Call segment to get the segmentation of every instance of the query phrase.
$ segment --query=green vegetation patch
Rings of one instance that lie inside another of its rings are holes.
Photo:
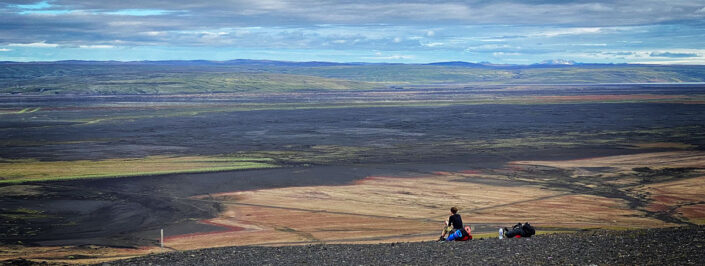
[[[373,83],[312,76],[275,73],[254,73],[248,72],[222,73],[207,73],[195,71],[191,72],[172,73],[168,72],[151,74],[153,75],[131,73],[117,74],[111,76],[51,77],[40,79],[22,80],[22,85],[3,88],[0,83],[0,92],[9,93],[54,94],[73,94],[106,95],[137,94],[181,94],[204,93],[257,92],[284,92],[300,90],[364,90],[382,87]],[[21,113],[38,111],[38,109],[28,108],[20,111]]]
[[[689,221],[692,223],[700,225],[705,225],[705,218],[698,218],[696,219],[690,219]]]
[[[5,218],[3,219],[19,220],[36,219],[40,219],[49,217],[49,215],[45,215],[43,211],[25,208],[17,208],[19,209],[9,210],[3,209],[0,213],[0,217]]]
[[[25,108],[17,112],[17,114],[29,113],[33,113],[38,111],[42,108],[38,107],[36,108]]]
[[[266,158],[232,157],[204,156],[182,156],[178,157],[162,156],[151,156],[142,158],[122,158],[92,161],[88,160],[66,161],[39,161],[30,159],[16,160],[0,160],[0,183],[19,183],[33,181],[48,181],[87,178],[99,178],[120,177],[154,175],[178,173],[196,173],[278,167],[272,159]]]
[[[369,156],[375,156],[375,152],[373,148],[365,147],[330,145],[317,145],[301,150],[254,151],[244,152],[239,155],[246,156],[272,158],[276,161],[285,164],[307,165],[308,164],[329,164],[335,162],[356,162],[364,159]]]

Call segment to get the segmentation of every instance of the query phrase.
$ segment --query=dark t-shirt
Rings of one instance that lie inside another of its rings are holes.
[[[463,229],[463,223],[460,215],[456,213],[456,214],[451,215],[448,220],[449,221],[449,225],[452,225],[454,229]]]

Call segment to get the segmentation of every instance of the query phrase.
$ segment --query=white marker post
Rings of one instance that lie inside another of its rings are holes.
[[[164,231],[162,228],[160,231],[160,247],[163,251],[164,243]]]

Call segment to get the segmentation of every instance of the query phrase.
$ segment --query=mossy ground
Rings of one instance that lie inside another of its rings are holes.
[[[205,156],[149,156],[142,158],[121,158],[101,160],[51,161],[40,161],[31,159],[9,160],[1,160],[0,165],[0,183],[15,183],[92,178],[104,178],[182,173],[192,173],[267,168],[277,167],[273,160],[268,158],[229,157]]]

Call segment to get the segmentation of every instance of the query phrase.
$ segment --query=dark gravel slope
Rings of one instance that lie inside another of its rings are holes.
[[[692,226],[690,227],[627,231],[598,231],[567,234],[544,235],[521,239],[497,239],[475,240],[467,242],[429,242],[362,245],[323,245],[276,247],[234,247],[207,249],[183,252],[174,252],[137,258],[109,263],[113,265],[279,265],[300,264],[323,265],[372,265],[405,264],[421,265],[440,264],[502,265],[511,264],[531,265],[538,264],[575,264],[579,265],[602,264],[636,264],[681,265],[686,264],[705,265],[705,226]]]

